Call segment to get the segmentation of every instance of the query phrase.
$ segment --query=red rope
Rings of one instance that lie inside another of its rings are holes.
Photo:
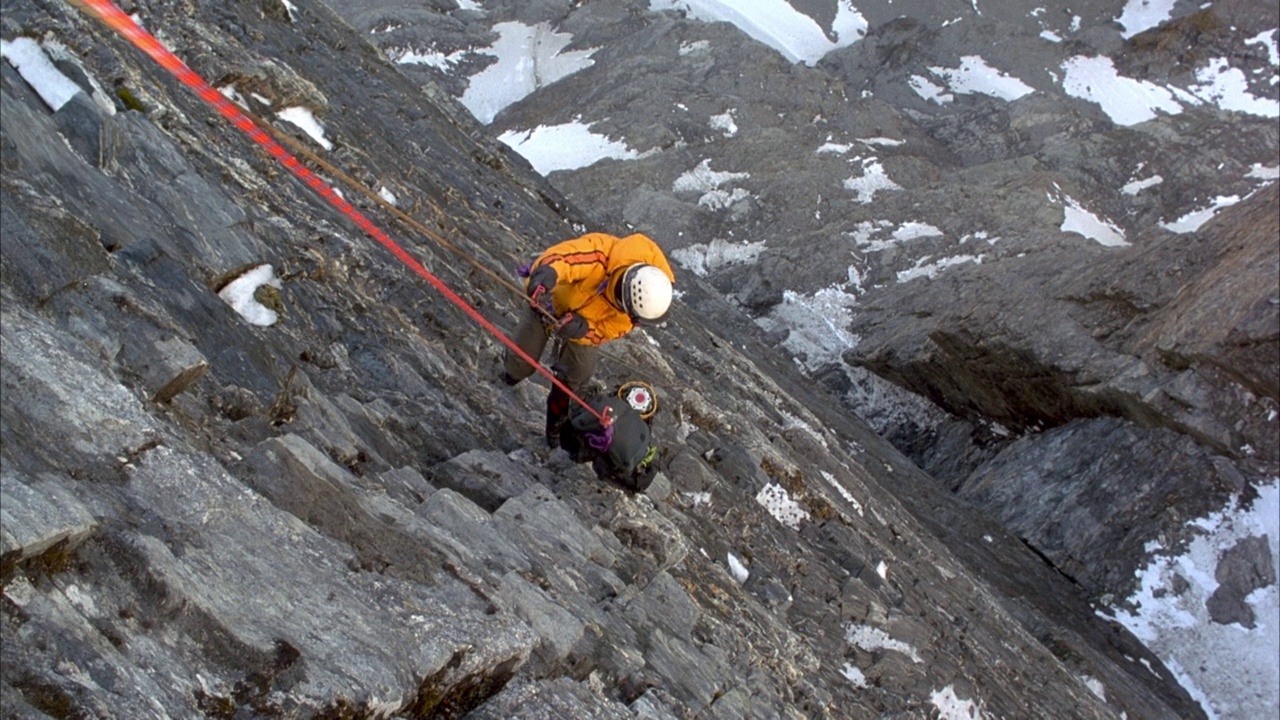
[[[268,134],[261,129],[235,104],[210,85],[109,0],[79,0],[93,13],[167,70],[274,157],[295,175],[356,223],[362,229],[462,310],[473,320],[496,337],[509,348],[606,425],[611,422],[607,415],[599,413],[576,394],[537,359],[532,357],[433,274],[358,210],[340,196],[322,179],[306,167]]]

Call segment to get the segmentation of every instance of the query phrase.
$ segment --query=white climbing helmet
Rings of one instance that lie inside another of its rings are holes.
[[[619,299],[623,308],[633,319],[650,322],[658,322],[664,319],[670,307],[673,294],[672,283],[665,273],[656,266],[641,263],[632,265],[625,270],[618,291]]]
[[[617,390],[617,397],[627,402],[643,419],[647,420],[655,414],[658,408],[656,393],[650,384],[640,381],[630,381],[619,386]]]

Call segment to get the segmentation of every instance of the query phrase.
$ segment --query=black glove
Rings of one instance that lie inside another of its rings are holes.
[[[537,303],[541,296],[551,291],[555,286],[558,280],[558,276],[554,268],[549,265],[542,265],[533,269],[529,276],[528,282],[526,287],[529,298]]]
[[[590,327],[586,320],[580,316],[573,313],[565,313],[557,322],[555,330],[557,334],[566,339],[578,339],[583,337],[589,332]]]

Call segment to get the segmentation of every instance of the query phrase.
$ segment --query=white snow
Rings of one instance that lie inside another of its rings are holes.
[[[1122,35],[1126,40],[1148,29],[1156,27],[1161,23],[1170,18],[1172,10],[1177,0],[1128,0],[1120,16],[1114,20],[1124,27]]]
[[[877,650],[890,650],[905,654],[916,663],[923,662],[915,648],[904,642],[891,638],[882,630],[866,625],[849,623],[846,627],[846,642],[865,651],[873,652]]]
[[[939,229],[927,223],[915,221],[908,221],[895,226],[892,222],[885,220],[860,222],[850,231],[844,234],[851,236],[862,252],[877,252],[882,251],[900,243],[916,239],[932,237],[941,237],[945,234]],[[883,237],[889,228],[894,228],[888,233],[888,237]]]
[[[1280,36],[1280,29],[1275,29],[1268,31],[1264,31],[1253,37],[1244,41],[1246,45],[1257,44],[1263,47],[1268,52],[1270,64],[1274,66],[1280,66],[1280,50],[1277,45],[1277,37]]]
[[[870,138],[857,138],[858,141],[865,144],[875,146],[899,146],[905,144],[905,140],[900,140],[881,137],[874,137]]]
[[[740,559],[734,553],[730,552],[727,555],[727,559],[730,570],[733,577],[739,584],[744,584],[749,577],[749,572]]]
[[[1250,94],[1247,80],[1242,70],[1230,67],[1226,58],[1211,59],[1206,67],[1198,68],[1196,72],[1197,84],[1190,87],[1189,91],[1201,100],[1216,104],[1224,110],[1241,112],[1271,118],[1280,117],[1280,104],[1269,98],[1260,98]]]
[[[851,312],[856,303],[856,297],[835,286],[818,290],[810,297],[788,290],[783,292],[783,300],[766,315],[756,320],[766,331],[790,330],[783,344],[806,370],[813,371],[828,363],[839,362],[841,353],[856,344],[856,337],[847,330],[851,322]]]
[[[859,516],[864,516],[864,511],[861,504],[833,475],[823,469],[820,474],[827,480],[829,484],[836,488],[843,498],[854,507]]]
[[[785,0],[650,0],[649,6],[651,11],[680,10],[690,17],[705,22],[730,22],[749,36],[781,53],[788,61],[812,66],[829,52],[853,44],[865,35],[868,23],[853,6],[851,0],[837,0],[836,15],[828,31],[838,39],[832,42],[812,17],[798,11]]]
[[[0,40],[0,56],[7,60],[36,92],[50,109],[55,112],[65,105],[81,88],[56,68],[35,40],[27,37],[18,37],[11,41]]]
[[[698,202],[699,206],[714,211],[728,208],[751,197],[750,192],[743,188],[734,188],[730,190],[720,189],[720,185],[751,177],[747,172],[721,172],[710,170],[710,159],[704,159],[697,167],[684,173],[672,183],[672,192],[701,192]]]
[[[1123,230],[1112,223],[1102,219],[1084,208],[1080,203],[1070,196],[1064,196],[1064,219],[1060,229],[1064,232],[1072,232],[1077,233],[1108,247],[1118,247],[1130,245],[1125,239]]]
[[[1214,199],[1208,206],[1193,210],[1173,221],[1161,223],[1161,227],[1176,233],[1184,234],[1196,231],[1205,223],[1214,217],[1219,210],[1237,203],[1242,199],[1238,196],[1220,196]]]
[[[1132,180],[1124,185],[1121,190],[1124,194],[1133,196],[1146,189],[1163,183],[1163,177],[1157,174],[1142,180]]]
[[[932,693],[930,699],[939,713],[939,720],[980,720],[984,717],[979,704],[975,704],[972,700],[966,700],[959,697],[951,684],[946,687]]]
[[[1177,114],[1183,111],[1183,103],[1194,106],[1206,103],[1214,104],[1225,110],[1246,113],[1269,118],[1280,117],[1280,104],[1268,98],[1260,98],[1250,94],[1244,71],[1231,67],[1225,58],[1211,59],[1207,65],[1196,69],[1197,83],[1187,88],[1167,87],[1120,76],[1111,58],[1076,56],[1062,63],[1065,74],[1062,83],[1067,94],[1097,103],[1115,123],[1127,126],[1153,119],[1162,113]]]
[[[250,269],[223,287],[217,294],[234,310],[249,323],[260,326],[272,326],[278,319],[278,313],[258,302],[254,296],[258,288],[265,285],[282,289],[282,283],[274,274],[273,265],[263,264]]]
[[[814,152],[818,153],[847,154],[852,148],[852,144],[840,144],[827,141]]]
[[[1177,114],[1183,109],[1170,90],[1152,83],[1119,76],[1111,58],[1076,56],[1062,63],[1065,74],[1062,84],[1067,94],[1099,104],[1104,112],[1117,124],[1125,126],[1133,125],[1153,119],[1160,113]]]
[[[1166,552],[1157,544],[1149,544],[1148,550],[1156,552],[1147,567],[1136,572],[1141,588],[1114,612],[1114,617],[1152,650],[1200,703],[1211,719],[1234,720],[1273,717],[1280,706],[1280,593],[1275,583],[1255,591],[1245,598],[1258,618],[1252,630],[1238,624],[1220,625],[1210,619],[1205,604],[1219,585],[1214,575],[1222,553],[1248,537],[1267,537],[1275,576],[1280,576],[1280,479],[1272,479],[1272,484],[1261,487],[1251,506],[1242,508],[1238,496],[1221,510],[1190,524],[1203,532],[1178,556]],[[1173,589],[1181,584],[1186,588],[1177,593]]]
[[[711,505],[711,493],[707,492],[695,492],[691,493],[685,493],[689,499],[693,506],[707,505]]]
[[[736,243],[717,238],[708,243],[701,243],[672,250],[668,254],[672,260],[701,277],[727,266],[753,263],[766,248],[765,241]]]
[[[945,88],[935,84],[926,77],[918,75],[912,75],[908,80],[909,86],[923,99],[932,101],[938,104],[946,104],[952,102],[955,97],[951,94],[946,92]]]
[[[867,682],[864,673],[857,667],[847,662],[842,669],[842,674],[853,683],[854,686],[860,688],[867,688]]]
[[[1085,684],[1094,695],[1105,702],[1106,698],[1105,686],[1098,679],[1087,675],[1077,677]]]
[[[299,17],[298,7],[288,0],[280,0],[285,7],[291,23],[296,23]]]
[[[333,145],[325,136],[324,128],[315,118],[311,111],[305,107],[295,106],[279,111],[277,116],[301,129],[326,150],[332,150]]]
[[[54,36],[47,34],[40,44],[42,48],[56,68],[58,63],[69,63],[75,65],[81,72],[84,79],[89,85],[88,94],[98,108],[107,115],[113,116],[118,112],[112,94],[105,90],[91,69],[85,66],[79,56]]]
[[[710,49],[710,43],[706,40],[699,40],[689,43],[683,43],[678,49],[678,54],[682,56],[704,52]]]
[[[734,120],[734,112],[730,110],[718,115],[714,115],[709,118],[709,126],[714,129],[721,131],[725,137],[732,137],[737,134],[738,128]]]
[[[974,55],[961,57],[961,65],[955,68],[937,67],[929,67],[930,72],[936,76],[945,80],[952,91],[958,94],[984,94],[1004,100],[1015,100],[1033,92],[1032,88],[1018,79],[989,66],[982,57]]]
[[[447,71],[467,57],[468,51],[456,51],[447,55],[439,51],[432,49],[420,51],[409,48],[387,48],[385,52],[389,60],[399,64],[418,64],[430,66],[442,71]]]
[[[539,126],[531,130],[513,130],[502,133],[498,139],[527,159],[537,172],[544,176],[556,171],[577,169],[587,167],[605,159],[628,160],[638,158],[640,154],[623,143],[592,132],[589,126],[577,121],[554,126]]]
[[[809,513],[798,505],[782,486],[775,483],[769,483],[756,495],[756,501],[766,508],[770,514],[782,524],[793,530],[798,530],[801,521],[809,519]]]
[[[982,264],[983,255],[959,255],[943,258],[931,263],[926,262],[931,258],[927,256],[918,260],[913,267],[907,270],[897,272],[896,276],[899,283],[922,277],[935,278],[940,271],[951,266],[967,263]]]
[[[502,22],[492,28],[500,37],[492,47],[480,49],[475,52],[496,57],[496,62],[472,77],[461,101],[481,123],[488,124],[503,109],[538,89],[594,64],[591,58],[596,48],[560,54],[561,50],[571,42],[572,35],[553,32],[547,22],[532,26],[516,22]]]
[[[875,157],[862,161],[862,175],[846,179],[843,184],[845,188],[855,193],[855,201],[860,204],[867,204],[871,202],[877,192],[899,190],[903,188],[890,179],[886,173],[882,164]]]
[[[1251,166],[1250,170],[1244,177],[1266,180],[1273,180],[1280,179],[1280,166],[1264,166],[1260,163],[1256,163]]]
[[[705,193],[718,189],[722,184],[736,180],[750,178],[749,174],[744,172],[727,172],[710,170],[710,159],[703,159],[698,166],[684,173],[673,182],[672,187],[673,192],[698,192]]]

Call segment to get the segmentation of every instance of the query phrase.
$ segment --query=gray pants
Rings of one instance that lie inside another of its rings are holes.
[[[552,366],[558,377],[575,392],[580,391],[590,379],[599,358],[599,347],[564,341],[559,343],[558,355]],[[511,339],[532,358],[541,359],[549,338],[541,315],[534,311],[532,307],[527,306],[523,309],[521,320]],[[508,348],[505,352],[504,367],[507,374],[515,381],[525,380],[536,370],[523,359]]]

